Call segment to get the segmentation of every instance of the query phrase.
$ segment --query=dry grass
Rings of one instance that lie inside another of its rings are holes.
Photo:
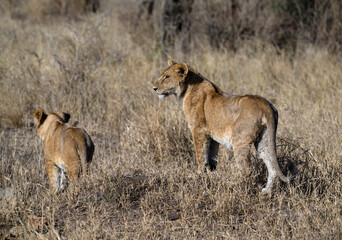
[[[272,101],[280,112],[277,148],[280,162],[285,173],[286,160],[290,159],[298,165],[299,175],[291,186],[279,182],[275,187],[272,196],[262,197],[259,192],[266,182],[266,168],[252,150],[251,165],[254,170],[252,177],[233,182],[229,173],[234,166],[231,152],[221,147],[217,171],[201,176],[195,174],[195,156],[190,134],[182,112],[181,105],[173,96],[160,102],[151,89],[152,83],[166,64],[159,50],[148,45],[134,45],[128,32],[117,19],[116,11],[122,11],[122,3],[114,2],[102,7],[111,11],[88,15],[79,20],[68,22],[62,17],[47,22],[35,23],[10,18],[10,14],[0,15],[0,188],[14,188],[15,201],[0,201],[0,238],[49,239],[262,239],[338,239],[342,237],[341,179],[342,165],[341,139],[342,103],[342,64],[339,56],[330,55],[326,50],[307,46],[293,56],[260,42],[245,42],[237,52],[220,52],[203,47],[184,56],[180,51],[172,58],[186,61],[227,92],[238,94],[249,93],[262,95]],[[68,110],[71,114],[71,121],[76,121],[89,132],[96,146],[94,159],[89,176],[81,180],[78,186],[71,186],[65,193],[52,197],[49,190],[41,141],[32,124],[32,112],[38,106],[48,111]]]

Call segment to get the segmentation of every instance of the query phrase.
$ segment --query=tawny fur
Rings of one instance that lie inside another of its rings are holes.
[[[43,145],[46,161],[46,170],[49,180],[50,186],[54,192],[65,189],[66,180],[68,177],[72,183],[78,180],[80,174],[87,171],[88,164],[92,161],[94,150],[94,145],[90,137],[84,129],[75,127],[68,123],[70,116],[68,113],[61,112],[46,114],[40,109],[39,109],[33,114],[36,120],[36,124],[37,132],[44,141]]]
[[[240,170],[245,171],[248,175],[250,171],[247,160],[251,146],[254,145],[267,167],[268,173],[268,179],[266,187],[263,190],[264,194],[270,192],[275,179],[278,175],[284,182],[290,182],[294,176],[285,177],[281,170],[277,161],[276,148],[276,135],[278,116],[277,111],[273,105],[265,99],[259,96],[249,95],[236,96],[225,93],[214,84],[184,63],[176,63],[169,59],[169,66],[161,75],[157,81],[153,86],[153,88],[161,99],[170,95],[174,95],[183,100],[183,108],[185,116],[192,134],[196,152],[196,157],[198,164],[198,172],[202,172],[204,167],[209,167],[213,171],[216,167],[216,159],[220,143],[228,148],[233,149],[235,160]]]

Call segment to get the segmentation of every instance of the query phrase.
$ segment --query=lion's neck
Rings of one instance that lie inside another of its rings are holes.
[[[202,76],[190,70],[185,81],[180,83],[178,90],[176,92],[178,99],[184,99],[185,96],[191,91],[193,87],[199,84],[205,80]]]
[[[200,95],[197,93],[199,93],[204,96],[208,94],[213,95],[217,94],[222,95],[223,91],[217,86],[216,85],[205,78],[200,74],[192,71],[191,72],[190,70],[187,78],[184,83],[180,83],[180,89],[179,93],[177,93],[178,98],[183,99],[190,95],[194,95],[192,93],[196,92],[196,95]]]

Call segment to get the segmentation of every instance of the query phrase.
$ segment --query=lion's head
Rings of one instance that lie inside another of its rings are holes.
[[[34,115],[37,130],[40,136],[44,139],[44,135],[47,130],[47,129],[51,124],[51,123],[55,121],[59,121],[63,123],[67,123],[68,122],[70,118],[70,114],[61,111],[57,113],[55,113],[45,114],[42,109],[38,109],[34,112],[33,117]]]
[[[189,70],[188,66],[184,63],[177,63],[169,59],[168,63],[169,67],[164,71],[153,86],[154,91],[157,93],[159,98],[162,99],[167,96],[172,95],[176,95],[179,97],[182,92],[181,85],[184,81],[187,76]]]

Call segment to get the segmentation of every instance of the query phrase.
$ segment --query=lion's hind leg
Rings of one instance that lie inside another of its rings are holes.
[[[47,159],[46,164],[46,170],[49,180],[49,184],[51,189],[54,193],[58,191],[59,189],[59,173],[58,168],[52,160]]]
[[[251,170],[250,165],[248,159],[250,153],[250,149],[252,145],[253,141],[251,136],[246,134],[244,135],[239,135],[233,136],[232,140],[232,144],[235,162],[237,166],[235,174],[239,179],[242,175],[247,176],[251,175]]]

